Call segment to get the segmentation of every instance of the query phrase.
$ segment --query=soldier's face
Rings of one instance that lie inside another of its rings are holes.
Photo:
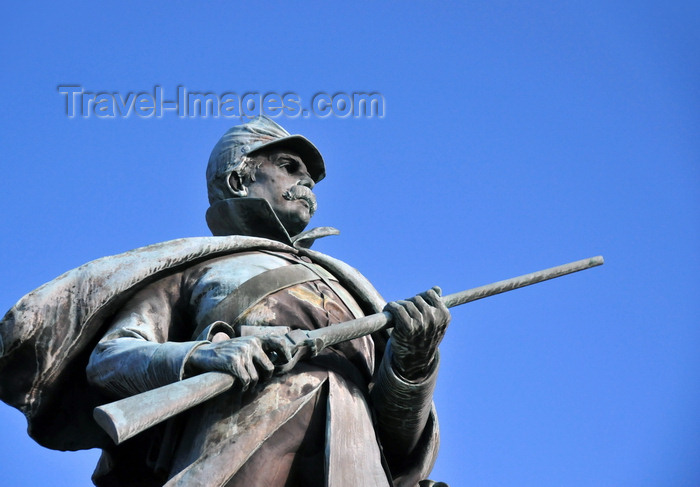
[[[254,179],[248,182],[248,197],[261,198],[266,199],[289,234],[293,236],[304,230],[316,208],[316,199],[311,189],[315,185],[302,159],[295,153],[285,150],[281,150],[271,154],[257,156],[262,159],[262,163],[255,172]]]

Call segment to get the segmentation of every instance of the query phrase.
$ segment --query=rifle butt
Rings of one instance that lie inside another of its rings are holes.
[[[231,388],[234,383],[234,378],[228,374],[217,372],[209,372],[104,405],[94,408],[93,415],[95,420],[117,445],[141,432],[169,418],[201,403]]]

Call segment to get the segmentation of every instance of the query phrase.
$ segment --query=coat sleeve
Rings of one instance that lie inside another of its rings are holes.
[[[183,378],[186,361],[195,348],[209,341],[180,341],[190,337],[183,331],[192,329],[191,324],[186,323],[188,314],[180,311],[178,304],[183,298],[182,273],[177,273],[155,282],[138,293],[120,310],[108,331],[99,342],[91,355],[87,370],[88,381],[106,393],[116,397],[125,397],[177,381]]]
[[[423,448],[419,445],[425,438],[426,434],[431,435],[428,431],[435,426],[432,398],[437,379],[439,359],[434,362],[432,369],[426,378],[419,382],[408,381],[399,375],[391,365],[392,352],[390,339],[382,361],[379,366],[371,392],[371,398],[375,413],[378,433],[388,462],[393,471],[403,470],[407,463],[412,463],[416,460],[410,460],[414,451]]]

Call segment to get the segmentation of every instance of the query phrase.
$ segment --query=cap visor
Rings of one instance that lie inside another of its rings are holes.
[[[292,150],[298,154],[304,162],[311,177],[316,183],[322,180],[325,176],[325,166],[323,158],[317,148],[307,139],[304,136],[296,134],[282,138],[263,144],[249,154],[254,154],[262,150],[268,150],[272,148],[287,148]]]

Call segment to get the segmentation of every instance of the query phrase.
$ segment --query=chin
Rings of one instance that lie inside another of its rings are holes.
[[[294,236],[303,231],[307,226],[309,222],[309,218],[301,218],[297,215],[291,215],[289,214],[282,216],[278,214],[278,217],[283,226],[290,236]]]

